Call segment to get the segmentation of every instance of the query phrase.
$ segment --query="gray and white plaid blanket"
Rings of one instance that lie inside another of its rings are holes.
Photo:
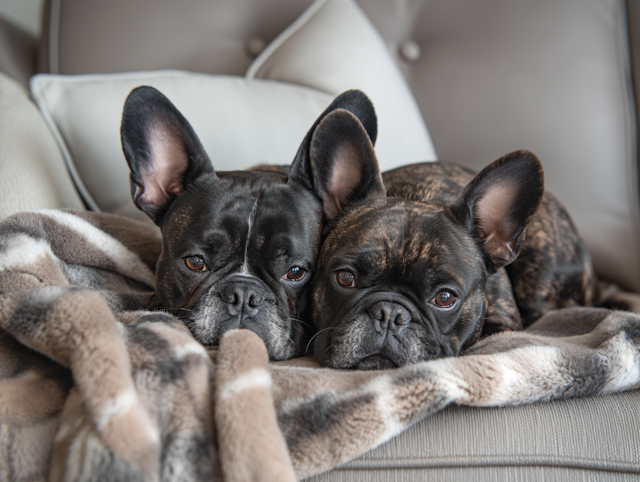
[[[39,211],[16,214],[0,222],[0,481],[138,480],[142,481],[197,480],[294,480],[331,469],[388,440],[416,422],[451,404],[475,406],[502,406],[630,390],[640,387],[640,314],[591,308],[569,309],[551,313],[523,332],[497,334],[483,340],[462,357],[441,359],[385,371],[341,371],[319,368],[311,358],[271,364],[261,339],[248,330],[228,331],[216,351],[203,348],[176,317],[164,312],[142,310],[154,293],[153,266],[161,248],[157,233],[143,224],[113,215],[68,211]]]

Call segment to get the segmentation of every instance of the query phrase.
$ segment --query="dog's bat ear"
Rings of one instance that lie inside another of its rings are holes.
[[[320,116],[308,132],[299,149],[289,171],[289,178],[300,183],[317,194],[322,202],[326,219],[333,219],[348,203],[377,195],[384,196],[385,192],[373,146],[377,136],[377,119],[373,105],[365,94],[357,90],[349,90],[338,96]]]
[[[371,199],[375,197],[385,199],[386,193],[372,143],[360,121],[349,111],[338,109],[323,118],[314,132],[310,147],[310,164],[315,191],[321,199],[324,213],[328,220],[333,219],[349,204]]]
[[[489,272],[494,272],[501,267],[510,264],[518,254],[525,237],[525,229],[537,211],[544,193],[544,175],[541,163],[533,153],[521,149],[506,155],[487,166],[467,185],[458,202],[452,210],[465,222],[468,228],[485,253],[485,259]]]
[[[314,186],[310,162],[310,150],[312,138],[315,131],[322,120],[332,112],[338,109],[343,109],[352,113],[360,121],[373,145],[377,137],[377,117],[372,103],[368,97],[362,92],[358,90],[348,90],[336,97],[332,102],[318,118],[306,134],[290,167],[289,174],[289,178],[301,183],[312,191]]]
[[[155,88],[143,86],[133,90],[125,101],[121,125],[121,139],[123,151],[130,168],[131,193],[134,202],[139,209],[147,214],[159,226],[172,201],[201,175],[214,172],[213,167],[201,143],[190,124],[171,102]]]

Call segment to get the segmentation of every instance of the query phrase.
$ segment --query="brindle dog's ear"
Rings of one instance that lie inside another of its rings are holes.
[[[305,186],[316,193],[322,202],[324,214],[328,220],[333,219],[348,203],[360,201],[373,196],[385,197],[385,191],[373,146],[377,136],[377,119],[373,105],[365,94],[356,90],[350,90],[338,96],[316,121],[305,137],[291,166],[289,177]]]
[[[528,151],[523,150],[513,152],[495,161],[481,171],[466,187],[459,201],[453,210],[466,224],[471,233],[480,244],[486,256],[486,262],[489,272],[494,272],[501,267],[510,264],[517,256],[525,237],[525,229],[538,209],[544,192],[544,177],[542,165],[536,156]]]
[[[131,194],[134,202],[139,209],[144,212],[159,226],[172,201],[201,175],[214,172],[213,166],[192,127],[184,117],[166,97],[154,88],[143,86],[133,90],[126,99],[123,111],[121,127],[121,140],[124,153],[130,169]]]
[[[322,201],[324,213],[329,220],[334,219],[347,204],[377,197],[384,198],[386,194],[372,143],[360,121],[349,111],[338,109],[322,119],[313,135],[310,152],[310,163],[316,192]]]

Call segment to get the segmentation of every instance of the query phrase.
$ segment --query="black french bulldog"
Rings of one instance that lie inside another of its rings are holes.
[[[135,204],[161,228],[163,246],[156,270],[157,296],[155,306],[177,312],[196,339],[205,345],[216,345],[224,332],[234,328],[248,328],[262,337],[272,360],[288,359],[303,354],[310,334],[301,318],[305,317],[309,282],[314,271],[320,244],[324,209],[335,213],[340,207],[323,195],[326,182],[342,183],[343,174],[315,153],[312,147],[323,124],[337,112],[344,112],[358,119],[358,128],[369,128],[368,137],[375,139],[377,121],[359,92],[347,92],[336,98],[309,130],[289,169],[268,168],[251,171],[215,172],[211,162],[190,124],[165,96],[152,87],[139,87],[132,91],[125,102],[121,127],[122,147],[131,171],[131,193]]]
[[[503,330],[520,330],[554,308],[593,305],[596,281],[587,249],[566,211],[552,195],[544,192],[543,168],[533,152],[515,151],[490,164],[477,175],[465,168],[441,162],[410,165],[380,175],[372,140],[354,115],[341,115],[329,138],[317,136],[316,142],[324,148],[325,165],[345,174],[341,181],[344,188],[334,202],[341,207],[330,218],[312,286],[313,319],[318,331],[313,340],[314,355],[322,365],[337,368],[382,369],[463,353],[483,335]]]

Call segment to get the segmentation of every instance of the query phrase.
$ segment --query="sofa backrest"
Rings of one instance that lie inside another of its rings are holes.
[[[524,148],[535,151],[545,167],[547,188],[566,204],[589,245],[599,274],[640,292],[640,218],[636,142],[637,134],[628,39],[626,3],[621,0],[543,0],[534,2],[523,0],[448,0],[444,2],[392,0],[359,0],[358,4],[381,33],[391,53],[411,87],[430,132],[439,159],[462,163],[477,169],[509,151]],[[48,0],[45,8],[42,71],[71,74],[175,68],[201,72],[243,75],[255,56],[311,4],[311,0],[184,0],[180,2],[153,0],[90,2],[79,0]]]

